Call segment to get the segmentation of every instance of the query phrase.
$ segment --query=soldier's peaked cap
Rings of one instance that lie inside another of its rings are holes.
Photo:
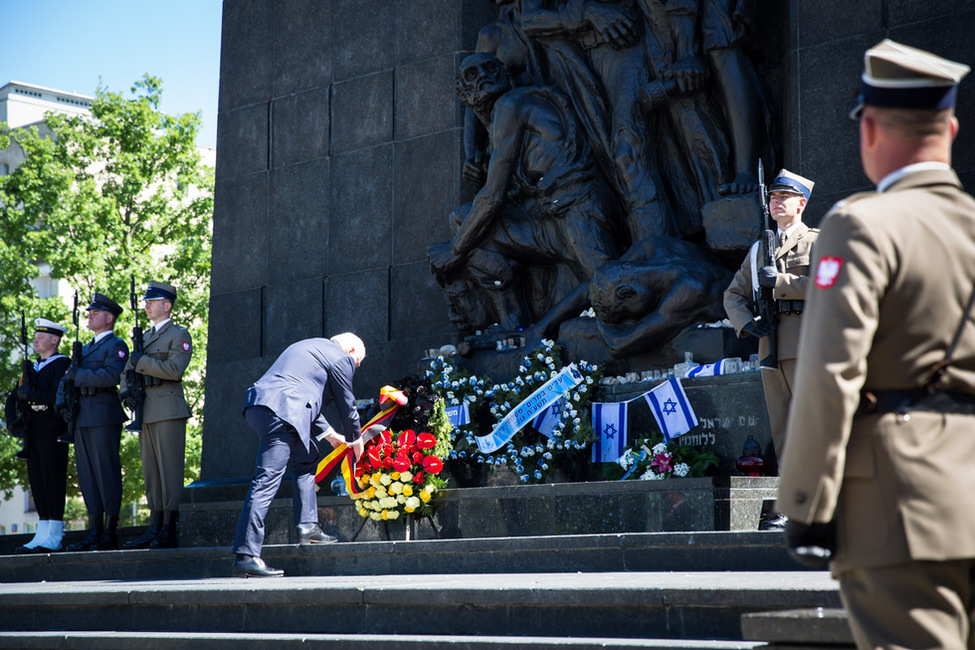
[[[151,281],[143,298],[144,301],[165,299],[171,302],[175,302],[177,294],[177,290],[171,285],[163,282]]]
[[[789,192],[802,195],[808,201],[815,183],[810,180],[783,168],[773,181],[769,188],[769,192]]]
[[[122,313],[123,308],[106,296],[100,293],[96,293],[92,295],[91,303],[87,309],[90,310],[95,310],[108,311],[117,317]]]
[[[969,66],[948,60],[928,52],[886,39],[865,52],[865,68],[861,81],[861,90],[857,105],[850,114],[851,118],[858,119],[865,105],[887,108],[940,110],[955,107],[958,83],[971,71]]]
[[[35,318],[35,331],[45,333],[52,334],[60,337],[66,333],[67,328],[60,325],[48,319],[42,318]]]

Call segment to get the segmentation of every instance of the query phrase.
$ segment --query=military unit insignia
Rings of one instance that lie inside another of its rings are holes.
[[[823,257],[820,261],[816,271],[816,278],[815,283],[817,287],[823,289],[832,287],[836,281],[842,266],[844,259],[836,257]]]

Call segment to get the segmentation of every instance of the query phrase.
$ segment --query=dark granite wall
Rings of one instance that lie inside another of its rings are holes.
[[[448,239],[447,213],[470,198],[473,189],[460,179],[462,113],[453,93],[453,69],[474,45],[478,29],[494,17],[491,0],[224,0],[210,321],[202,476],[204,481],[249,477],[257,444],[238,413],[244,391],[290,342],[354,329],[366,341],[368,355],[355,380],[359,397],[374,397],[381,384],[411,373],[424,350],[453,340],[442,292],[430,276],[425,253],[427,243]],[[969,63],[975,61],[975,46],[969,38],[975,19],[971,0],[758,0],[757,30],[762,53],[757,69],[770,95],[774,136],[782,143],[780,164],[817,181],[805,220],[815,226],[833,202],[869,185],[859,166],[856,124],[847,118],[857,90],[863,51],[886,36]],[[956,146],[956,165],[964,180],[972,180],[975,166],[965,125],[975,128],[975,81],[971,80],[960,91],[962,131]]]

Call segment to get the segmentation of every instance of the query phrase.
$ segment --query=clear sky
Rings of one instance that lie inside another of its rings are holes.
[[[93,96],[99,84],[128,98],[132,84],[147,73],[162,80],[161,110],[169,114],[201,113],[202,129],[197,140],[199,145],[216,146],[217,107],[222,0],[0,0],[0,86],[15,81]]]

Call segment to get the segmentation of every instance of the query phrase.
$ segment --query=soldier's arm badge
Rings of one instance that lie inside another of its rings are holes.
[[[824,257],[821,258],[816,271],[816,276],[815,283],[818,288],[824,289],[832,287],[835,284],[844,261],[841,257]]]

